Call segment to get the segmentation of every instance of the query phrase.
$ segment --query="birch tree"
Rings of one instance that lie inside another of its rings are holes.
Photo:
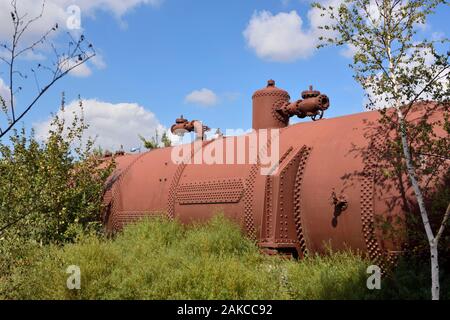
[[[384,120],[393,123],[398,137],[404,168],[417,203],[430,250],[431,270],[431,295],[434,300],[439,300],[439,273],[438,244],[449,218],[450,206],[443,212],[441,224],[434,231],[431,225],[424,197],[426,185],[423,181],[419,165],[423,155],[420,151],[426,148],[433,151],[426,155],[440,160],[441,169],[448,170],[449,152],[449,136],[448,117],[440,124],[444,130],[444,135],[437,136],[433,134],[434,129],[425,121],[413,123],[406,117],[417,101],[432,100],[431,106],[442,109],[445,115],[449,108],[450,87],[449,82],[449,54],[448,39],[442,36],[438,38],[424,36],[428,17],[439,9],[449,10],[447,0],[343,0],[338,1],[314,3],[313,6],[319,11],[323,21],[320,47],[331,45],[346,47],[352,54],[353,60],[350,66],[353,70],[355,79],[365,91],[367,99],[367,109],[379,109]],[[416,143],[419,136],[423,144]],[[392,107],[389,112],[387,107]]]

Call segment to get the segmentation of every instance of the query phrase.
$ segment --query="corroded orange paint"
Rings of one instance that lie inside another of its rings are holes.
[[[117,168],[109,180],[105,196],[105,209],[102,220],[110,231],[121,229],[123,225],[143,217],[164,215],[182,222],[205,221],[219,212],[239,223],[248,235],[256,240],[261,248],[268,252],[280,252],[301,256],[307,253],[324,252],[328,246],[337,251],[349,247],[366,253],[375,260],[390,259],[402,249],[403,240],[401,236],[394,239],[386,236],[377,225],[378,218],[390,221],[398,221],[399,235],[403,229],[404,212],[398,191],[393,181],[378,182],[376,173],[380,165],[373,160],[374,146],[384,143],[374,128],[380,116],[377,111],[365,112],[346,116],[288,125],[288,120],[291,115],[313,116],[329,107],[329,99],[313,89],[303,92],[301,101],[291,102],[287,92],[276,87],[272,80],[266,88],[256,91],[253,97],[253,129],[258,130],[268,128],[280,128],[279,167],[274,175],[260,175],[259,164],[211,164],[175,163],[170,159],[173,147],[158,149],[139,154],[117,156]],[[225,148],[228,142],[236,142],[237,137],[228,136],[193,144],[185,160],[189,160],[199,153],[199,146],[205,148]],[[419,107],[409,117],[417,117],[424,111]],[[443,114],[438,112],[431,117],[441,118]],[[185,121],[178,120],[177,125],[185,125]],[[227,156],[224,149],[223,158]]]

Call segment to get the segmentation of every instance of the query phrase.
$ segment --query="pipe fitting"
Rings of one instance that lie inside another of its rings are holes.
[[[300,118],[310,117],[314,120],[321,119],[325,110],[329,109],[330,103],[329,98],[325,95],[320,93],[320,91],[313,90],[312,86],[310,86],[309,90],[301,92],[302,98],[294,102],[286,102],[280,107],[275,110],[285,117],[296,116]]]
[[[207,126],[204,126],[201,121],[197,120],[194,120],[190,121],[186,119],[185,119],[182,114],[179,119],[178,117],[175,122],[176,123],[171,126],[171,132],[176,135],[182,136],[187,132],[195,132],[196,134],[196,139],[199,140],[199,139],[204,140],[205,138],[205,133],[211,129]]]

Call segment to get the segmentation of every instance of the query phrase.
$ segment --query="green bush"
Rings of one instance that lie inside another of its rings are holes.
[[[111,171],[113,163],[100,166],[100,159],[92,154],[94,143],[90,140],[83,144],[83,133],[87,127],[83,118],[74,114],[73,122],[66,124],[63,112],[54,116],[47,138],[42,142],[36,139],[33,133],[28,136],[24,129],[12,133],[9,143],[0,143],[0,277],[6,275],[14,264],[30,247],[51,244],[62,244],[76,240],[79,235],[101,230],[99,215],[104,184]]]
[[[332,252],[322,256],[316,255],[307,257],[300,261],[262,254],[253,242],[242,236],[239,227],[219,215],[206,224],[187,227],[177,222],[159,218],[148,219],[128,226],[113,239],[95,235],[82,237],[75,243],[58,246],[53,244],[44,246],[23,246],[22,252],[9,276],[0,278],[0,298],[7,299],[429,299],[429,266],[411,258],[403,258],[394,270],[383,279],[380,290],[368,290],[366,286],[367,275],[366,270],[371,263],[352,251]],[[65,270],[71,265],[78,265],[81,271],[81,290],[69,290],[66,286],[68,275]],[[449,275],[443,270],[441,283],[442,299],[449,299],[450,286]]]
[[[287,266],[287,271],[290,288],[291,297],[295,299],[362,299],[369,298],[372,292],[367,289],[366,282],[368,275],[365,271],[370,263],[351,251],[343,251],[345,252],[333,253],[331,252],[327,255],[321,256],[317,255],[308,258],[301,262],[291,261]]]
[[[382,290],[377,293],[379,298],[385,299],[418,300],[427,300],[431,299],[431,295],[430,288],[431,284],[430,265],[429,258],[426,262],[419,256],[408,256],[400,259],[396,267],[389,276],[386,277],[382,282]],[[450,300],[450,270],[441,266],[440,271],[440,300]]]
[[[320,299],[361,298],[367,293],[365,282],[367,261],[352,253],[335,253],[325,257],[310,257],[300,262],[262,254],[254,243],[242,236],[239,228],[220,215],[204,225],[184,226],[177,222],[170,222],[164,219],[153,219],[128,226],[113,239],[90,236],[80,239],[78,243],[62,246],[50,245],[33,249],[14,270],[11,276],[0,282],[0,288],[4,298],[9,299]],[[68,265],[78,265],[81,271],[81,290],[67,290],[66,285]]]

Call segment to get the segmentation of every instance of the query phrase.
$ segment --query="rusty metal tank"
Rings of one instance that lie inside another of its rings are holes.
[[[182,161],[173,161],[174,147],[157,149],[147,152],[133,155],[127,154],[116,157],[117,168],[110,179],[104,196],[105,210],[103,214],[104,223],[109,230],[119,230],[126,224],[146,216],[156,216],[163,215],[182,222],[205,221],[219,212],[239,223],[248,236],[255,240],[262,249],[270,253],[288,253],[301,257],[308,253],[323,253],[329,246],[334,250],[350,248],[366,253],[374,260],[391,259],[401,250],[402,240],[385,238],[377,227],[376,218],[380,216],[392,220],[403,221],[404,215],[396,189],[377,184],[374,169],[377,165],[371,155],[377,149],[372,147],[383,143],[377,135],[371,137],[367,134],[371,123],[376,123],[380,113],[374,111],[289,125],[289,117],[293,114],[313,117],[330,106],[328,98],[312,88],[302,93],[302,99],[290,103],[288,93],[275,87],[274,81],[269,81],[268,86],[253,95],[253,128],[258,132],[267,128],[279,129],[276,170],[269,174],[261,174],[262,162],[258,155],[254,162],[239,162],[237,151],[240,142],[250,146],[251,135],[235,136],[221,136],[217,139],[196,141],[191,144]],[[200,161],[204,155],[213,153],[224,160],[210,163]],[[271,148],[270,138],[264,148]],[[246,148],[246,157],[250,156],[250,148]]]

